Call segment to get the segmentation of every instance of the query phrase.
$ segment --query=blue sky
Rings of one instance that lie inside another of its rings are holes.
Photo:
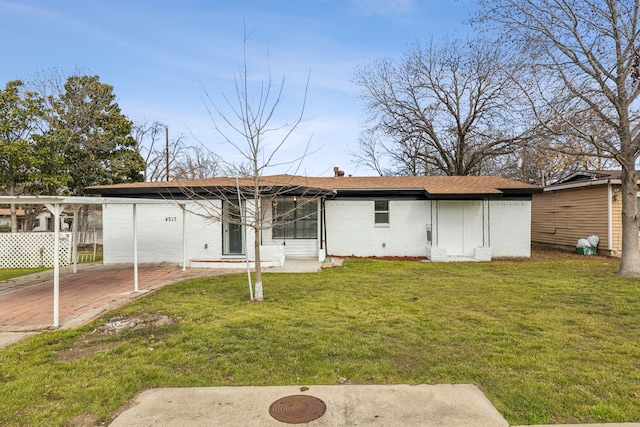
[[[96,1],[82,0],[36,1],[0,0],[0,38],[3,48],[3,65],[0,69],[0,85],[17,78],[27,80],[38,72],[56,68],[67,74],[77,71],[100,76],[102,82],[112,85],[123,113],[134,121],[157,120],[169,126],[170,137],[185,136],[189,144],[202,144],[231,161],[238,160],[235,152],[216,132],[204,101],[206,91],[217,105],[228,112],[223,95],[234,96],[234,75],[242,61],[244,27],[251,34],[247,46],[250,78],[264,80],[267,62],[276,81],[286,74],[283,102],[276,125],[292,119],[300,110],[307,76],[309,81],[304,121],[279,155],[279,161],[290,160],[300,155],[309,139],[312,152],[305,160],[299,173],[315,176],[330,176],[335,165],[353,175],[371,175],[372,171],[356,169],[348,150],[356,145],[366,117],[357,89],[350,81],[356,67],[382,57],[398,57],[414,42],[451,35],[465,37],[470,29],[463,23],[475,9],[475,0],[196,0],[167,1],[125,0]],[[271,170],[279,174],[287,170]]]

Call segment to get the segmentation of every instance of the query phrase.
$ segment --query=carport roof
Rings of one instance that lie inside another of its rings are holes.
[[[152,199],[134,198],[130,199],[119,197],[89,197],[67,196],[0,196],[0,205],[9,204],[30,204],[75,205],[100,204],[165,204],[169,203],[184,204],[184,201],[156,199]]]
[[[44,204],[54,215],[56,219],[54,223],[55,224],[53,257],[54,263],[54,293],[53,300],[54,312],[53,327],[59,327],[59,295],[60,269],[59,254],[60,230],[59,217],[62,209],[66,206],[74,206],[92,204],[101,204],[105,205],[114,204],[122,204],[133,205],[133,211],[134,269],[134,292],[138,292],[138,270],[137,247],[136,218],[136,211],[135,206],[139,204],[173,204],[184,205],[185,201],[158,199],[86,197],[60,196],[0,196],[0,204]],[[182,249],[183,257],[183,270],[185,269],[186,263],[184,232],[184,220],[185,216],[183,212],[183,245]],[[77,260],[74,255],[74,272],[77,272]]]

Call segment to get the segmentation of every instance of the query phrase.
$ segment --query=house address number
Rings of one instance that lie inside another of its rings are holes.
[[[177,217],[173,216],[175,217],[166,217],[165,220],[167,222],[175,222],[177,221]]]

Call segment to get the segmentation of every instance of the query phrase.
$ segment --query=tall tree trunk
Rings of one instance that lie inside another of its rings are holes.
[[[77,224],[77,231],[81,233],[85,233],[89,231],[89,205],[82,205],[77,209],[78,214],[76,219],[74,216],[74,221],[78,221]]]
[[[622,186],[622,250],[620,266],[618,272],[619,276],[640,277],[640,256],[638,240],[638,220],[637,197],[637,175],[634,166],[629,167],[623,163],[621,176]]]
[[[38,216],[44,209],[44,205],[22,205],[23,212],[24,216],[24,223],[23,230],[28,232],[32,231],[34,223]]]
[[[15,233],[18,231],[17,222],[17,205],[12,203],[10,206],[11,228],[11,233]],[[10,196],[15,196],[16,194],[15,183],[14,185],[13,177],[10,177],[8,185],[8,190],[7,194]],[[26,231],[31,231],[30,229]]]
[[[17,211],[16,204],[11,203],[10,207],[11,225],[11,232],[15,234],[18,230],[17,223]]]

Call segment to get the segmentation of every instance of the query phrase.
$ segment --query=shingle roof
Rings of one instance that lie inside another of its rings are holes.
[[[421,176],[329,177],[310,177],[286,175],[261,176],[260,182],[261,186],[286,187],[305,187],[338,192],[347,190],[352,192],[363,191],[388,190],[407,190],[424,191],[430,195],[498,195],[511,191],[516,191],[529,194],[535,192],[542,191],[539,187],[495,176]],[[132,183],[90,187],[87,192],[97,194],[116,194],[123,190],[139,190],[136,192],[151,192],[155,190],[165,190],[185,188],[214,188],[227,187],[232,188],[236,186],[236,179],[227,177],[216,177],[207,179],[175,181]],[[247,178],[242,178],[238,180],[240,186],[251,186],[253,181]]]
[[[563,184],[571,182],[578,182],[594,180],[621,179],[621,170],[583,170],[574,173],[565,179],[554,184]]]

